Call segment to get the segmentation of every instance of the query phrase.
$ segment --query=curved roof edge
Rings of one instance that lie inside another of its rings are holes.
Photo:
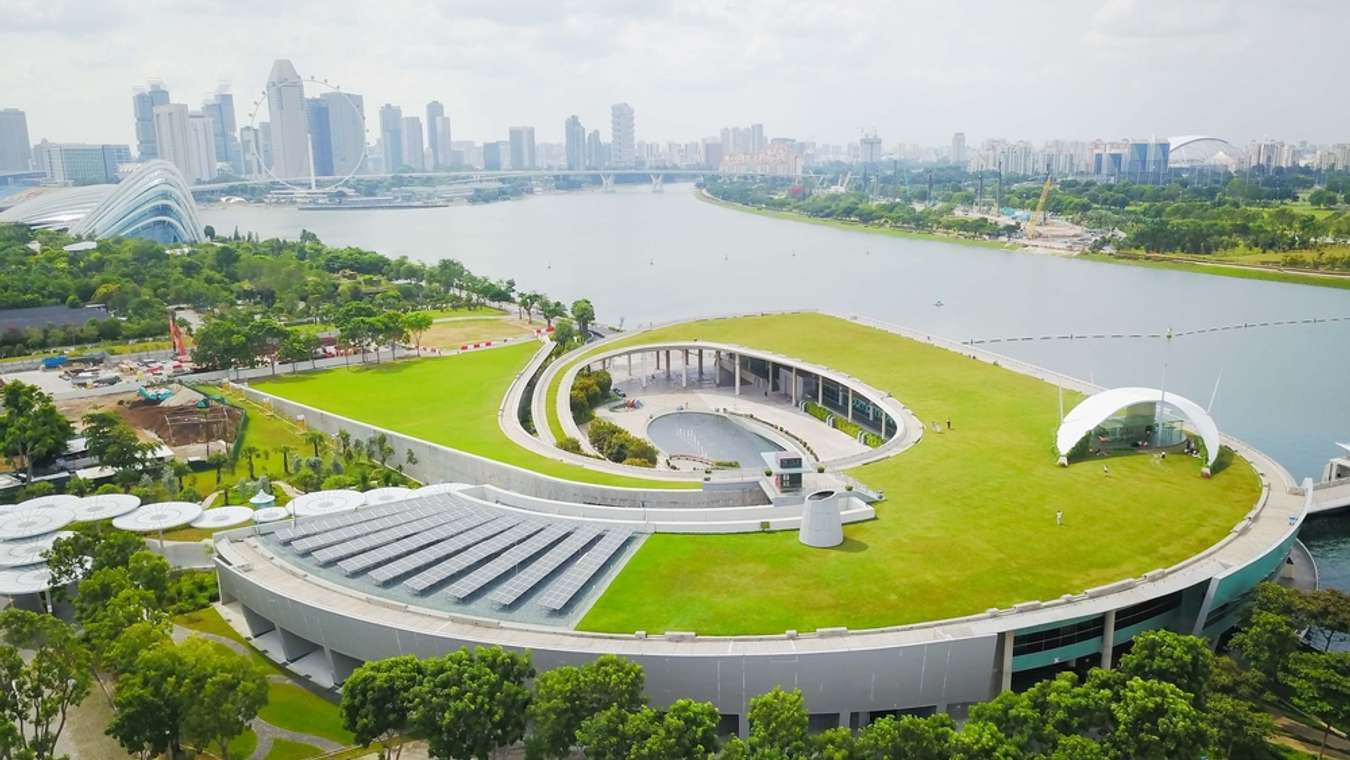
[[[1081,402],[1065,416],[1058,429],[1056,439],[1058,453],[1064,457],[1086,435],[1104,421],[1122,409],[1138,403],[1153,402],[1162,402],[1185,417],[1200,435],[1206,446],[1207,465],[1212,466],[1217,457],[1221,443],[1220,435],[1217,425],[1209,414],[1195,402],[1174,393],[1166,393],[1161,389],[1138,387],[1123,387],[1103,391],[1093,395]]]

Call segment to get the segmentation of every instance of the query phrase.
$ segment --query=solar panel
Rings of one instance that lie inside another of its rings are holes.
[[[624,544],[631,537],[631,530],[611,530],[606,532],[603,538],[561,576],[550,585],[539,600],[542,607],[557,612],[568,604],[581,588]]]
[[[324,532],[294,541],[291,546],[292,550],[299,554],[305,554],[355,538],[419,520],[437,514],[445,512],[440,507],[420,507],[359,524]]]
[[[326,565],[362,552],[389,544],[391,542],[429,530],[459,518],[461,513],[444,510],[422,518],[364,535],[314,552],[312,558],[321,564]]]
[[[346,512],[330,517],[306,520],[291,527],[278,530],[272,534],[279,542],[286,543],[325,531],[348,526],[380,518],[422,505],[422,500],[407,500],[364,508],[351,512]]]
[[[521,522],[508,530],[489,539],[472,545],[464,551],[424,571],[404,582],[404,586],[415,593],[422,593],[438,583],[500,552],[538,532],[544,526],[534,522]]]
[[[377,583],[384,584],[409,573],[441,560],[472,545],[477,542],[507,530],[516,525],[518,521],[507,518],[496,518],[469,531],[423,549],[372,571],[369,577]]]
[[[502,584],[489,598],[493,601],[504,606],[510,606],[537,584],[541,580],[576,554],[603,532],[598,529],[583,525],[565,540],[552,548],[548,552]]]
[[[458,600],[462,600],[476,592],[488,583],[526,562],[559,540],[567,536],[572,530],[572,526],[548,525],[538,534],[506,551],[453,584],[447,593]]]
[[[372,567],[406,555],[424,547],[451,537],[487,522],[494,518],[483,514],[463,516],[447,523],[380,547],[375,548],[348,558],[338,563],[338,567],[348,576],[356,575]]]

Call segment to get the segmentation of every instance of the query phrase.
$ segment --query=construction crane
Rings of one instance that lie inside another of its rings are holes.
[[[1024,235],[1025,239],[1034,239],[1037,235],[1037,226],[1046,223],[1047,212],[1046,208],[1048,199],[1052,189],[1053,183],[1051,175],[1047,172],[1036,209],[1029,219],[1026,225]]]

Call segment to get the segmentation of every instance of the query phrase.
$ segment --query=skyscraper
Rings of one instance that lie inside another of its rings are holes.
[[[599,130],[591,130],[587,136],[586,151],[586,168],[595,169],[605,168],[607,162],[604,149]]]
[[[42,171],[53,181],[77,184],[104,184],[116,181],[118,165],[131,162],[130,148],[126,145],[61,143],[53,143],[44,140],[34,149],[35,168]]]
[[[485,171],[497,171],[511,167],[503,165],[505,156],[509,161],[509,144],[501,142],[487,142],[483,144],[483,167]]]
[[[133,111],[137,144],[137,153],[139,161],[146,161],[160,157],[156,140],[154,109],[159,106],[166,105],[170,102],[169,92],[158,83],[150,83],[148,90],[136,92],[133,96]]]
[[[31,148],[25,113],[17,108],[0,109],[0,171],[30,171],[32,161]]]
[[[328,177],[334,174],[330,115],[327,101],[322,98],[306,98],[306,112],[311,154],[316,176]]]
[[[193,172],[185,175],[189,180],[202,181],[211,181],[217,174],[217,155],[215,151],[215,127],[212,119],[203,113],[198,112],[189,114],[189,163]]]
[[[251,178],[262,175],[263,157],[263,150],[259,128],[246,126],[239,129],[239,138],[243,163],[243,172],[242,176]]]
[[[567,119],[564,126],[565,140],[565,152],[567,169],[575,171],[586,168],[586,145],[587,137],[586,132],[578,116],[574,114]]]
[[[444,106],[438,101],[431,101],[426,106],[426,116],[427,144],[430,150],[432,160],[429,169],[433,171],[440,168],[443,162],[445,148],[441,146],[439,130],[440,119],[444,117]]]
[[[612,106],[611,113],[611,164],[618,167],[631,167],[636,164],[635,111],[628,103],[620,103]]]
[[[395,174],[403,162],[403,141],[402,137],[403,119],[401,108],[386,103],[380,110],[380,116],[382,155],[385,174]]]
[[[536,168],[536,150],[534,132],[534,128],[529,126],[509,127],[509,137],[511,170],[526,170]]]
[[[423,130],[420,118],[414,116],[403,118],[402,141],[402,163],[419,172],[425,171]]]
[[[958,165],[965,165],[967,161],[966,148],[966,138],[964,132],[956,132],[953,136],[951,150],[951,162]]]
[[[174,164],[185,178],[191,179],[196,177],[191,151],[192,135],[189,110],[185,104],[172,104],[156,105],[153,111],[155,138],[159,158]]]
[[[436,137],[436,148],[433,152],[434,157],[434,164],[436,168],[442,169],[453,166],[456,162],[453,155],[450,117],[440,116],[434,122],[427,125],[429,134],[434,133]]]
[[[203,104],[202,113],[212,121],[214,132],[214,151],[217,161],[228,163],[233,173],[239,176],[243,171],[242,156],[237,138],[237,128],[236,117],[232,94],[224,87],[220,87],[211,99]]]
[[[362,96],[343,92],[325,92],[319,97],[327,105],[327,116],[330,130],[329,139],[332,161],[332,173],[336,176],[345,176],[355,171],[359,171],[365,157],[366,143],[364,107]]]
[[[292,63],[286,59],[276,59],[270,73],[266,87],[273,159],[270,172],[279,179],[309,178],[310,173],[310,156],[309,152],[306,107],[302,81]]]
[[[763,151],[767,147],[767,143],[763,124],[751,124],[749,132],[749,152],[753,154],[758,154]]]

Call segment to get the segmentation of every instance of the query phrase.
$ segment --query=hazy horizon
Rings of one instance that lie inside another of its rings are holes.
[[[934,8],[920,3],[664,2],[522,2],[393,0],[379,4],[270,3],[257,0],[167,2],[0,0],[0,43],[8,58],[0,80],[0,105],[26,111],[31,141],[134,143],[131,94],[149,80],[162,80],[173,99],[194,109],[223,81],[232,85],[239,125],[247,125],[274,58],[290,58],[302,76],[326,79],[364,97],[370,139],[378,134],[378,107],[388,102],[421,117],[428,100],[444,102],[455,140],[502,140],[512,125],[534,125],[539,142],[562,142],[562,122],[572,113],[609,140],[609,105],[626,100],[635,107],[638,140],[686,142],[718,134],[723,126],[764,123],[767,135],[838,144],[856,140],[861,129],[876,129],[885,143],[945,144],[960,130],[972,146],[987,138],[1046,140],[1213,134],[1240,143],[1259,138],[1325,143],[1350,141],[1350,102],[1341,94],[1350,56],[1342,38],[1350,23],[1350,5],[1329,0],[1294,0],[1279,5],[1231,0],[1173,3],[1160,0],[1042,1],[1011,5],[956,0]]]

